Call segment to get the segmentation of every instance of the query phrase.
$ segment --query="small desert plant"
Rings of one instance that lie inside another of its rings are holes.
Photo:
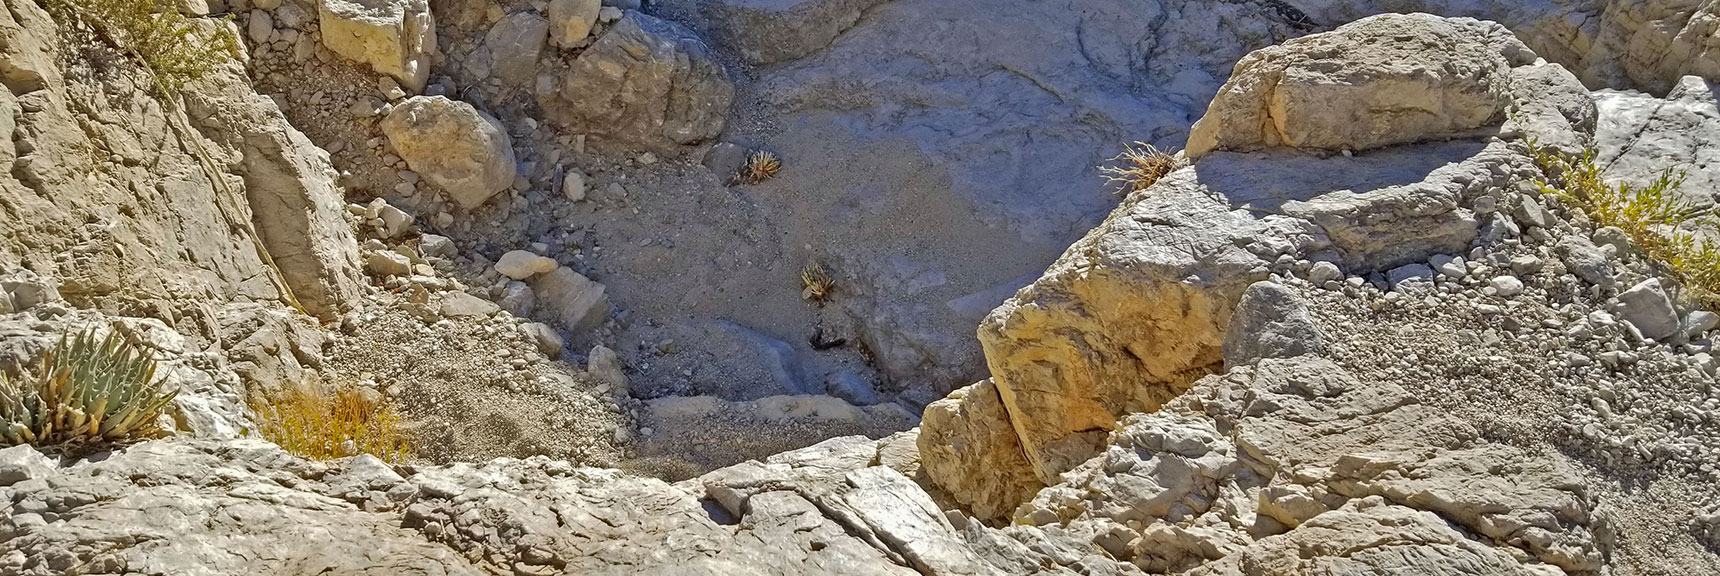
[[[735,184],[756,184],[776,177],[780,171],[782,166],[779,158],[770,152],[761,150],[753,152],[732,179]]]
[[[98,343],[92,329],[71,337],[63,336],[43,361],[39,375],[12,382],[0,373],[0,445],[72,446],[159,435],[156,422],[161,410],[177,393],[160,393],[159,383],[152,380],[157,366],[148,354],[124,340],[116,329]]]
[[[822,265],[815,261],[808,264],[801,270],[800,277],[803,288],[802,295],[803,299],[821,303],[829,298],[835,287],[835,282]]]
[[[1546,174],[1548,181],[1538,182],[1543,190],[1578,208],[1598,226],[1611,226],[1622,230],[1631,241],[1667,273],[1682,283],[1695,299],[1710,309],[1720,308],[1720,247],[1715,247],[1713,239],[1720,238],[1720,227],[1713,220],[1696,218],[1694,205],[1680,195],[1678,189],[1684,181],[1685,174],[1666,169],[1646,187],[1628,184],[1606,185],[1592,149],[1574,158],[1538,147],[1532,140],[1529,146],[1531,155]]]
[[[321,393],[308,387],[293,388],[276,402],[251,406],[258,419],[261,435],[294,455],[313,459],[331,459],[367,453],[389,462],[402,463],[410,454],[409,443],[401,431],[401,419],[396,411],[384,400],[367,396],[356,387],[338,387],[331,393]]]
[[[205,77],[241,54],[237,40],[222,27],[201,28],[193,20],[180,13],[174,0],[51,0],[50,5],[62,17],[73,17],[90,26],[104,41],[129,54],[154,74],[158,89],[171,95],[189,82]]]
[[[1126,194],[1145,189],[1151,186],[1164,176],[1187,165],[1186,159],[1177,155],[1175,150],[1162,150],[1153,145],[1142,142],[1135,142],[1126,146],[1124,151],[1108,160],[1109,165],[1101,166],[1100,171],[1106,178],[1107,183],[1117,186],[1120,193]]]

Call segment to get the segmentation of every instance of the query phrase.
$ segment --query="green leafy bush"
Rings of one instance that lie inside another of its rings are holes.
[[[160,394],[159,383],[153,381],[156,364],[146,353],[127,342],[115,330],[99,343],[91,330],[70,338],[64,336],[43,361],[38,377],[13,382],[0,373],[0,445],[32,444],[42,446],[75,445],[158,435],[155,422],[161,410],[177,393]]]
[[[241,53],[237,40],[222,27],[203,27],[196,21],[181,14],[173,0],[51,0],[51,4],[62,17],[69,16],[82,21],[106,42],[129,54],[154,74],[158,89],[171,93],[178,91],[184,84],[207,76]]]
[[[1677,192],[1686,175],[1668,169],[1646,187],[1628,184],[1608,185],[1602,179],[1602,169],[1595,161],[1595,153],[1591,150],[1578,157],[1569,157],[1541,148],[1529,142],[1531,155],[1546,174],[1548,180],[1538,183],[1543,190],[1580,209],[1596,226],[1612,226],[1624,231],[1633,243],[1658,264],[1665,273],[1680,281],[1693,298],[1711,310],[1720,310],[1720,248],[1713,243],[1720,238],[1720,225],[1710,218],[1697,218],[1695,206]]]

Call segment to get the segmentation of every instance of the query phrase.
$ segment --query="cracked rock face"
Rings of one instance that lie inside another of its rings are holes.
[[[1468,19],[1448,19],[1424,14],[1406,15],[1389,14],[1366,18],[1329,32],[1302,37],[1252,53],[1238,62],[1232,76],[1211,103],[1205,116],[1191,128],[1187,153],[1195,159],[1213,150],[1246,151],[1278,146],[1327,151],[1355,151],[1461,135],[1499,124],[1512,100],[1513,68],[1533,64],[1537,56],[1499,24]],[[1581,86],[1571,82],[1572,92],[1582,94]]]

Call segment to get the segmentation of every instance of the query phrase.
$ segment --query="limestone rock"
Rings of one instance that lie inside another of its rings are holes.
[[[1720,147],[1712,144],[1720,141],[1720,85],[1694,76],[1687,76],[1677,81],[1670,93],[1663,99],[1632,91],[1625,92],[1606,90],[1596,92],[1594,100],[1602,112],[1595,143],[1597,165],[1606,167],[1603,175],[1609,183],[1625,182],[1638,186],[1648,186],[1669,168],[1713,166],[1720,162]],[[1683,169],[1684,183],[1678,190],[1683,199],[1699,210],[1713,209],[1716,200],[1712,191],[1720,188],[1720,174],[1713,170]]]
[[[561,322],[563,328],[576,334],[600,325],[606,320],[608,312],[608,299],[603,285],[593,281],[567,267],[560,267],[534,279],[530,283],[539,303],[539,310],[552,314]]]
[[[1654,94],[1663,94],[1679,85],[1681,76],[1698,76],[1713,82],[1720,82],[1720,7],[1711,2],[1690,2],[1678,0],[1651,0],[1644,2],[1609,2],[1600,17],[1601,26],[1585,56],[1585,81],[1593,86],[1621,89],[1635,87]]]
[[[532,12],[517,12],[504,18],[491,27],[485,37],[485,45],[488,49],[491,60],[491,74],[508,84],[521,85],[535,79],[538,59],[550,30],[550,21]]]
[[[1018,504],[1028,499],[1045,485],[1031,472],[1012,424],[994,384],[989,379],[953,392],[948,396],[927,406],[922,416],[921,429],[917,440],[923,469],[930,480],[977,517],[983,519],[1006,518]],[[976,475],[977,470],[989,471]]]
[[[554,259],[538,255],[528,251],[520,250],[513,250],[506,253],[498,260],[494,266],[497,272],[515,280],[524,280],[536,275],[555,270],[559,265]]]
[[[683,153],[683,147],[718,136],[726,123],[735,90],[720,65],[711,59],[708,49],[685,28],[632,10],[575,59],[569,71],[555,82],[550,91],[538,93],[539,101],[551,122],[568,131],[597,135],[622,145],[666,155]]]
[[[449,291],[444,294],[440,306],[440,313],[446,317],[488,317],[501,309],[495,304],[482,298],[458,291]]]
[[[1266,358],[1284,358],[1323,352],[1325,346],[1324,339],[1308,314],[1305,303],[1291,290],[1273,282],[1263,281],[1249,286],[1242,295],[1225,336],[1224,345],[1224,362],[1227,367],[1244,365]]]
[[[588,356],[587,367],[587,373],[596,386],[607,386],[610,394],[618,398],[626,398],[630,392],[629,382],[619,356],[612,350],[599,344],[593,348]]]
[[[405,256],[393,251],[385,250],[380,250],[365,253],[365,267],[374,274],[380,276],[403,276],[411,273],[411,262]]]
[[[1619,294],[1618,299],[1623,306],[1620,312],[1621,318],[1636,328],[1644,337],[1657,340],[1665,338],[1679,332],[1679,317],[1670,299],[1657,278],[1652,278],[1638,284]]]
[[[531,317],[536,308],[536,296],[531,287],[523,282],[515,280],[507,282],[503,287],[502,296],[496,303],[516,317],[525,318]]]
[[[1474,212],[1464,203],[1512,181],[1509,175],[1532,167],[1531,162],[1506,144],[1457,141],[1380,149],[1368,158],[1315,157],[1276,150],[1248,155],[1217,151],[1126,199],[1115,214],[1073,246],[1034,283],[987,316],[978,331],[993,378],[1041,482],[1054,483],[1057,474],[1088,458],[1122,414],[1153,411],[1222,360],[1225,334],[1244,288],[1267,277],[1268,265],[1282,255],[1301,258],[1324,253],[1357,275],[1425,261],[1432,255],[1465,251],[1477,233]]]
[[[1614,281],[1612,264],[1608,257],[1586,238],[1574,234],[1564,236],[1555,244],[1554,251],[1570,272],[1588,283],[1604,286],[1613,286]]]
[[[1190,133],[1188,156],[1196,159],[1215,149],[1242,151],[1278,146],[1323,150],[1359,150],[1457,136],[1500,123],[1511,100],[1511,67],[1532,63],[1535,55],[1497,24],[1465,19],[1445,19],[1424,14],[1404,15],[1388,14],[1361,19],[1328,33],[1305,36],[1253,53],[1243,59]]]
[[[477,208],[495,194],[509,188],[514,182],[517,172],[511,139],[498,120],[466,103],[441,96],[419,96],[404,101],[393,108],[380,124],[391,145],[410,166],[427,180],[447,191],[453,200],[468,210]]]
[[[581,45],[589,36],[598,19],[599,12],[602,6],[601,0],[551,0],[547,9],[549,19],[551,24],[550,37],[559,47],[572,48]]]
[[[700,3],[700,13],[717,43],[738,53],[750,63],[764,65],[798,59],[823,48],[858,21],[864,12],[889,0],[793,0],[787,1],[721,0]]]
[[[325,0],[319,3],[319,19],[323,43],[335,54],[368,65],[379,73],[393,77],[410,91],[420,92],[424,90],[437,49],[436,28],[431,14],[428,0]]]

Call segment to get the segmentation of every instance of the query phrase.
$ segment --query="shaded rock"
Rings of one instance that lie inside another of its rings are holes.
[[[538,310],[551,315],[561,322],[563,328],[576,334],[602,324],[607,318],[609,302],[602,284],[592,281],[567,267],[561,267],[534,279],[529,283],[537,297]]]
[[[565,343],[561,337],[554,328],[542,323],[530,322],[521,325],[521,330],[536,346],[539,351],[553,360],[561,357]]]
[[[739,54],[750,63],[764,65],[798,59],[823,48],[858,21],[864,12],[889,0],[792,0],[788,1],[720,0],[700,3],[700,13],[716,43]]]
[[[488,49],[491,60],[491,74],[509,84],[522,85],[535,79],[537,62],[550,30],[550,21],[532,12],[518,12],[509,15],[492,26],[485,37],[485,45]]]
[[[565,130],[596,135],[627,146],[667,155],[681,154],[683,147],[718,136],[726,122],[735,89],[720,66],[710,58],[706,46],[680,25],[631,11],[575,59],[568,73],[555,81],[551,90],[537,94],[549,120]]]
[[[593,383],[599,387],[607,386],[610,394],[617,398],[625,398],[630,395],[630,385],[619,356],[612,350],[599,344],[589,352],[586,370]]]
[[[448,192],[450,198],[468,210],[478,207],[495,194],[507,189],[513,184],[517,171],[511,139],[498,120],[466,103],[441,96],[420,96],[408,99],[395,106],[380,124],[391,145],[416,173]]]
[[[535,295],[530,286],[520,281],[515,280],[508,282],[504,285],[501,298],[496,301],[500,307],[516,317],[529,318],[536,308],[536,300]]]
[[[435,26],[428,0],[326,0],[319,3],[319,18],[323,43],[335,54],[368,65],[378,72],[393,77],[412,92],[423,92],[437,47]]]
[[[1296,293],[1279,284],[1262,281],[1249,286],[1244,292],[1232,317],[1224,342],[1224,361],[1227,368],[1249,364],[1265,358],[1284,358],[1324,352],[1324,339],[1308,314],[1306,305]]]

